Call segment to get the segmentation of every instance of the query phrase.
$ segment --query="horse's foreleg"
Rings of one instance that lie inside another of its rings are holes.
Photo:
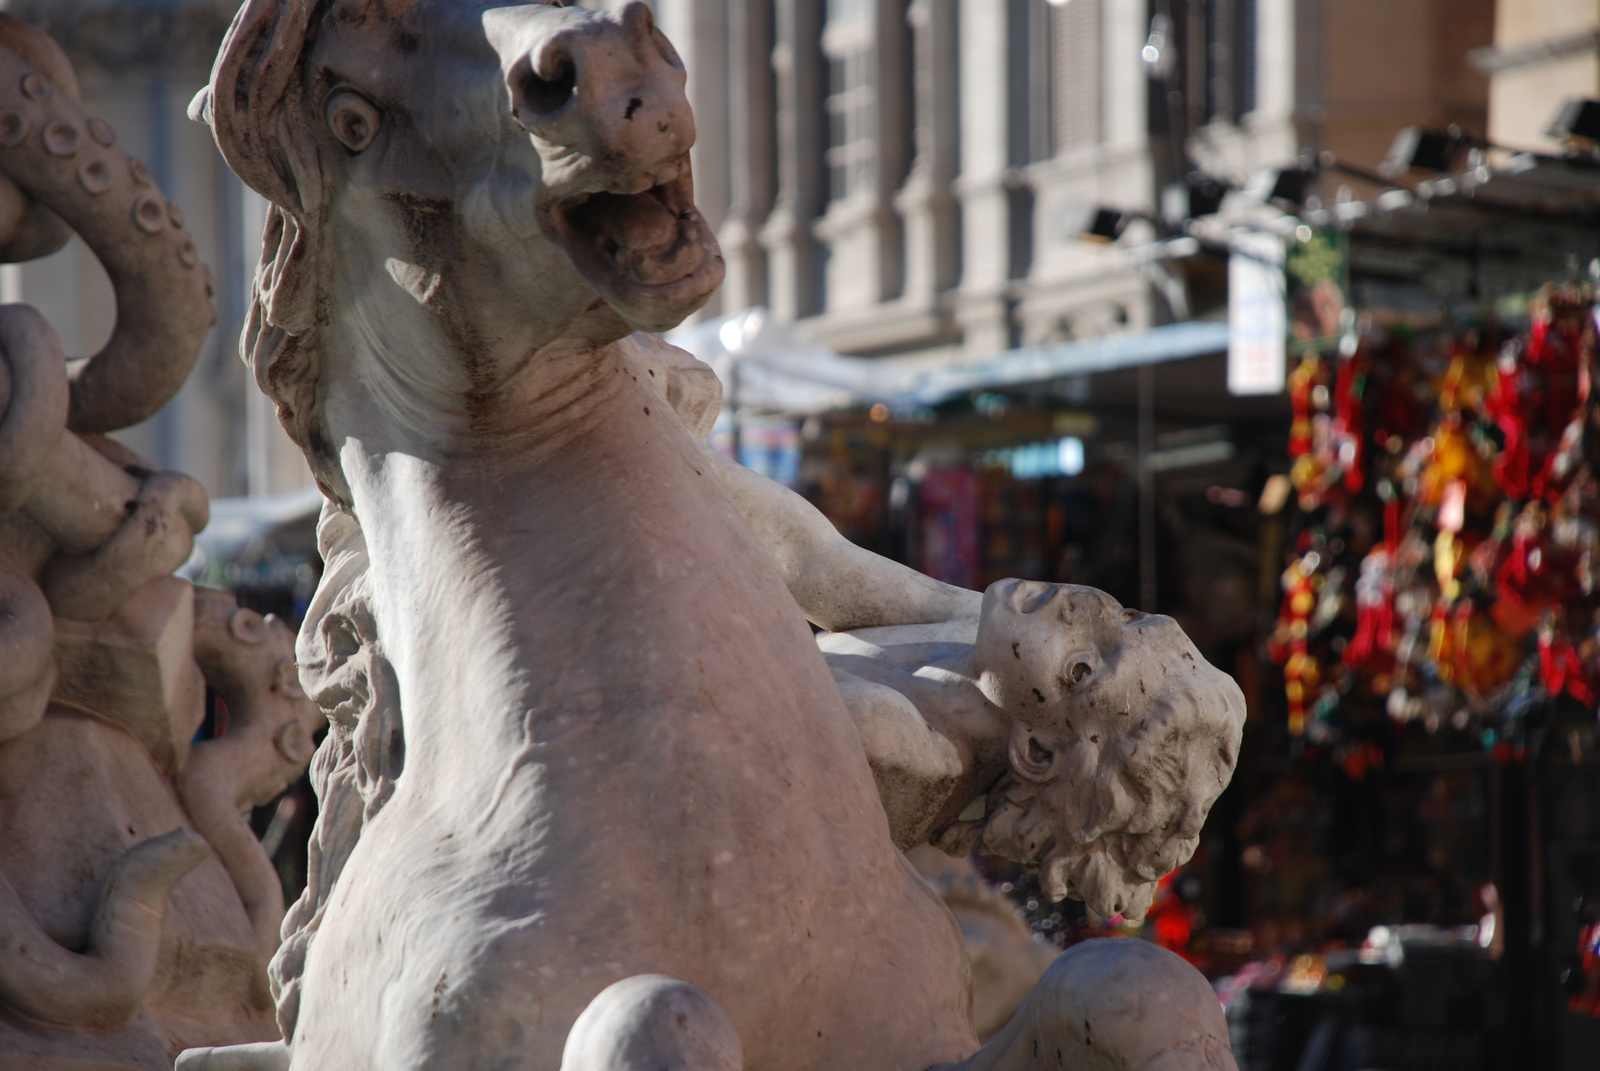
[[[742,1042],[728,1016],[706,992],[688,983],[663,975],[638,975],[613,984],[598,994],[574,1023],[563,1050],[562,1071],[743,1071]]]

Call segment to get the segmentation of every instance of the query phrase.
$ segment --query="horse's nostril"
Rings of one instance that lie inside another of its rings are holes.
[[[548,115],[562,109],[572,97],[576,83],[576,70],[571,58],[563,56],[556,61],[554,73],[550,78],[542,78],[531,69],[525,74],[519,86],[523,107],[536,114]]]

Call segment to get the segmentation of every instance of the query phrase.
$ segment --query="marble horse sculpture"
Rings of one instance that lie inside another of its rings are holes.
[[[103,121],[84,115],[72,66],[47,36],[0,14],[0,262],[46,256],[77,232],[106,267],[119,307],[112,337],[96,356],[69,361],[42,315],[26,305],[0,306],[0,1068],[61,1071],[167,1068],[184,1048],[276,1038],[266,972],[284,909],[280,881],[242,813],[269,800],[305,769],[322,716],[297,686],[288,626],[172,577],[208,516],[207,498],[196,482],[147,463],[104,436],[153,415],[182,386],[211,323],[210,282],[180,215]],[[209,683],[232,713],[232,731],[195,745]]]
[[[244,349],[329,500],[318,535],[328,567],[299,641],[302,681],[330,716],[331,733],[312,768],[323,802],[307,895],[290,912],[273,974],[287,1049],[186,1056],[190,1067],[551,1069],[589,1067],[924,1068],[943,1063],[1021,1067],[1061,1030],[1083,976],[1055,967],[1000,1040],[975,1055],[962,939],[949,913],[895,847],[857,731],[791,592],[826,609],[849,596],[786,573],[787,549],[764,546],[688,424],[716,402],[715,380],[638,331],[664,330],[704,302],[722,277],[720,254],[693,201],[688,151],[695,137],[680,61],[639,2],[607,15],[549,4],[443,0],[249,0],[237,15],[195,114],[209,123],[230,166],[273,203]],[[1169,956],[1117,994],[1164,1021],[1141,1042],[1170,1067],[1230,1067],[1216,1001],[1193,1003],[1194,970]],[[938,619],[948,594],[926,581],[903,581],[897,621],[867,612],[853,626]]]

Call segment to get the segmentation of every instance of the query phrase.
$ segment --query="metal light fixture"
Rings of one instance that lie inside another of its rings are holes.
[[[1110,244],[1120,238],[1135,214],[1122,210],[1096,205],[1087,221],[1087,226],[1080,230],[1077,237],[1081,240],[1103,244]]]
[[[1293,206],[1297,210],[1304,205],[1308,197],[1315,187],[1319,173],[1315,167],[1304,164],[1283,169],[1278,171],[1268,194],[1268,200],[1283,202]]]
[[[1600,102],[1592,99],[1576,99],[1567,101],[1561,108],[1546,133],[1565,142],[1571,147],[1583,151],[1593,151],[1600,143]]]
[[[1428,129],[1412,126],[1400,130],[1379,170],[1384,177],[1394,178],[1415,170],[1441,173],[1456,170],[1463,151],[1474,146],[1474,141],[1459,126],[1453,125],[1440,129]]]
[[[1220,210],[1223,201],[1229,191],[1229,187],[1226,183],[1211,176],[1196,172],[1188,176],[1186,184],[1188,196],[1188,217],[1194,219],[1214,214]]]

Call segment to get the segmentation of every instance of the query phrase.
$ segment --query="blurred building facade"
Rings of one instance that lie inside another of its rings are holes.
[[[1182,266],[1137,265],[1121,247],[1090,245],[1077,237],[1094,205],[1181,215],[1185,180],[1199,169],[1243,188],[1258,170],[1327,149],[1346,162],[1375,167],[1399,126],[1456,122],[1493,133],[1521,108],[1543,121],[1561,93],[1544,82],[1593,93],[1595,0],[1502,0],[1498,21],[1493,0],[697,0],[651,0],[659,22],[685,58],[700,132],[694,156],[698,202],[721,236],[728,281],[702,316],[764,304],[841,352],[941,360],[992,355],[1014,346],[1128,332],[1187,316],[1221,316],[1226,281]],[[238,360],[237,342],[259,245],[263,206],[226,168],[204,128],[183,118],[237,5],[235,0],[10,0],[5,9],[52,32],[78,66],[88,110],[107,119],[184,211],[218,284],[218,320],[189,384],[166,411],[121,437],[158,463],[191,472],[215,495],[287,493],[310,484],[304,464]],[[31,302],[50,316],[69,351],[91,353],[111,332],[112,293],[94,258],[77,242],[52,258],[0,270],[0,300]],[[1589,52],[1539,44],[1588,32]],[[1531,48],[1551,63],[1508,63]],[[1495,83],[1495,121],[1489,115],[1489,70]]]
[[[1077,238],[1093,205],[1183,215],[1186,178],[1198,168],[1243,188],[1261,167],[1289,165],[1303,152],[1333,151],[1342,162],[1375,168],[1400,126],[1457,123],[1482,131],[1488,119],[1488,79],[1468,58],[1494,41],[1494,0],[723,0],[655,0],[659,20],[685,57],[701,135],[694,160],[699,201],[722,237],[729,277],[711,312],[763,304],[845,353],[981,357],[1018,345],[1091,337],[1217,311],[1225,292],[1219,279],[1178,278]]]
[[[1472,57],[1475,66],[1492,80],[1488,134],[1491,141],[1507,147],[1548,153],[1560,151],[1560,143],[1546,132],[1558,105],[1565,100],[1600,97],[1600,0],[1498,0],[1492,46],[1477,50]]]

